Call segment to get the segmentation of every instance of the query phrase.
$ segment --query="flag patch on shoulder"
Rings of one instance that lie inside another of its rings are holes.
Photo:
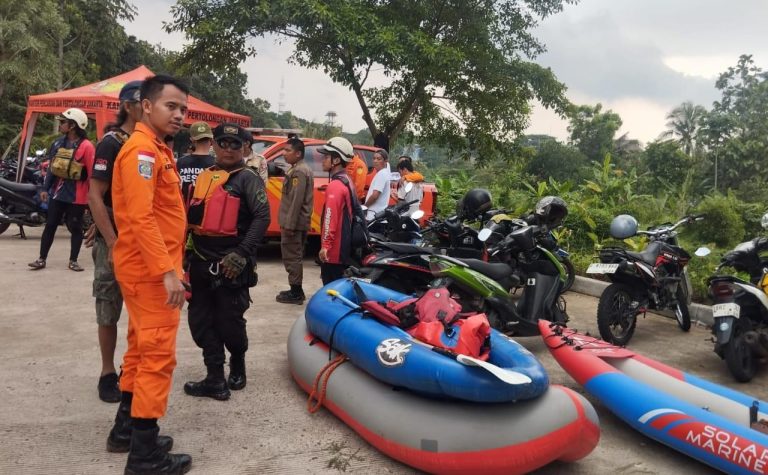
[[[146,179],[151,179],[153,175],[153,171],[154,167],[155,159],[154,153],[150,152],[138,151],[138,169],[139,175]]]

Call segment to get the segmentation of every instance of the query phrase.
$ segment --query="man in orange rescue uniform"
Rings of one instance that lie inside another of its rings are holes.
[[[367,192],[365,188],[368,171],[366,163],[355,153],[345,168],[348,176],[352,183],[353,190],[361,203],[365,201],[366,193]]]
[[[113,175],[113,208],[118,237],[113,250],[114,271],[122,292],[129,316],[127,338],[129,344],[124,355],[120,385],[122,393],[121,408],[130,407],[130,419],[119,409],[107,442],[108,450],[124,449],[128,440],[129,452],[125,474],[185,474],[191,468],[191,456],[184,454],[169,454],[173,442],[170,437],[158,437],[157,419],[163,416],[166,410],[172,374],[176,364],[176,340],[181,308],[185,299],[184,287],[181,280],[186,220],[180,188],[180,180],[171,151],[163,142],[164,137],[175,135],[181,128],[187,109],[188,87],[171,76],[158,75],[146,79],[141,86],[140,94],[143,116],[116,158]]]

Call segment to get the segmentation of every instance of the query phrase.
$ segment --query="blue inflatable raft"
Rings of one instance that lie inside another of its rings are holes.
[[[491,335],[491,350],[488,363],[502,369],[510,370],[526,376],[531,380],[524,383],[509,384],[483,368],[467,366],[416,341],[407,333],[398,327],[386,325],[328,294],[327,290],[334,290],[350,301],[357,303],[352,280],[342,279],[329,284],[316,293],[308,303],[305,316],[308,330],[319,339],[345,355],[357,366],[379,380],[398,387],[403,387],[426,396],[458,399],[486,403],[507,402],[536,398],[545,392],[549,384],[545,369],[531,353],[512,339],[494,330]],[[382,302],[390,300],[401,301],[411,296],[379,286],[358,281],[368,299]]]

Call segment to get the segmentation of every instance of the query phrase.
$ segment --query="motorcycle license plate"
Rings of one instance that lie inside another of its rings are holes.
[[[731,316],[729,317],[739,318],[740,314],[740,306],[735,303],[725,303],[723,304],[716,304],[712,306],[713,317],[724,317]]]
[[[619,264],[595,263],[591,263],[585,273],[592,274],[611,274],[616,272],[619,268]]]

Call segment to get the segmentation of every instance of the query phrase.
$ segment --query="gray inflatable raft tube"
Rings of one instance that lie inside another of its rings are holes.
[[[334,370],[329,379],[323,406],[347,424],[369,443],[390,457],[425,472],[444,474],[494,474],[527,473],[556,460],[568,462],[578,460],[588,455],[598,444],[600,432],[597,414],[589,402],[578,394],[564,387],[553,385],[539,398],[515,403],[486,404],[449,400],[428,399],[378,381],[347,361]],[[316,376],[328,363],[328,347],[308,333],[304,317],[299,317],[293,326],[288,339],[288,360],[292,376],[303,390],[309,393]]]

